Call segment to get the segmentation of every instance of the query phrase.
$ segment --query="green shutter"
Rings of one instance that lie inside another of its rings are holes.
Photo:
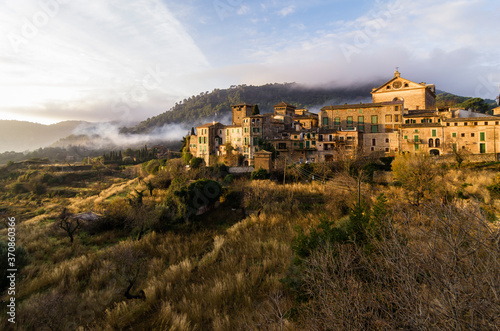
[[[432,137],[436,137],[437,135],[437,130],[433,129],[432,132]]]
[[[485,141],[485,132],[480,132],[480,141]]]

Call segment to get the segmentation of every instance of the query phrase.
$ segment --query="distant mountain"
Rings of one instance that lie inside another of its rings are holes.
[[[88,122],[80,121],[66,121],[50,125],[46,125],[24,121],[6,120],[0,120],[0,152],[11,151],[20,152],[28,150],[32,150],[48,146],[60,139],[72,134],[73,131],[79,126]]]
[[[300,108],[307,108],[312,111],[318,111],[322,106],[349,103],[370,102],[371,98],[370,92],[373,87],[379,86],[382,82],[373,82],[357,86],[343,87],[306,87],[297,83],[271,84],[260,86],[243,85],[233,86],[228,89],[215,89],[211,92],[203,92],[198,95],[187,98],[178,103],[168,111],[142,122],[135,127],[122,129],[122,133],[144,133],[167,124],[180,123],[190,123],[193,127],[204,121],[230,121],[231,106],[239,103],[258,104],[261,113],[273,112],[274,105],[284,101]]]

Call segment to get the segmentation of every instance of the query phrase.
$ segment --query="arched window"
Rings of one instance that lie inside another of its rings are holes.
[[[435,147],[440,147],[440,140],[441,139],[437,138],[435,140]]]
[[[428,146],[430,147],[434,147],[434,141],[431,137],[428,142]]]

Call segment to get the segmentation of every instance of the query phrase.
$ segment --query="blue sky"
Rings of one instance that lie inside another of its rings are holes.
[[[107,121],[118,120],[126,122],[142,120],[168,110],[177,101],[198,93],[237,84],[262,84],[278,82],[296,82],[311,85],[343,85],[391,78],[395,67],[399,67],[403,77],[418,82],[434,83],[440,89],[463,95],[493,98],[498,94],[500,59],[498,40],[500,3],[493,0],[445,0],[333,1],[311,0],[307,1],[191,0],[182,1],[160,0],[121,1],[117,0],[3,0],[0,6],[0,119],[15,119],[49,123],[65,120]]]

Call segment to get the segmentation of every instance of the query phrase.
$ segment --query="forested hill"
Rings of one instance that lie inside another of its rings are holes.
[[[300,108],[307,108],[314,111],[325,105],[350,103],[369,102],[371,98],[370,91],[380,82],[374,82],[352,87],[317,88],[305,87],[297,83],[271,84],[260,86],[243,85],[233,86],[228,89],[215,89],[211,92],[203,92],[197,96],[193,96],[178,103],[168,111],[152,118],[147,119],[135,127],[122,130],[127,133],[143,133],[170,123],[188,123],[194,126],[204,121],[221,121],[231,113],[231,106],[239,103],[258,104],[261,113],[273,112],[274,105],[284,101]]]
[[[146,133],[158,127],[174,123],[184,123],[190,126],[195,126],[211,120],[229,123],[232,105],[243,103],[258,104],[261,113],[273,112],[274,105],[284,101],[300,108],[306,108],[316,113],[323,105],[337,105],[348,103],[371,102],[370,90],[374,87],[378,86],[383,82],[373,82],[360,85],[347,87],[308,87],[295,83],[287,83],[281,84],[277,83],[260,86],[245,85],[233,86],[228,89],[215,89],[211,92],[203,92],[196,96],[189,97],[176,104],[169,110],[161,114],[146,120],[134,127],[121,129],[122,133]],[[461,106],[474,109],[478,111],[485,112],[494,107],[494,101],[475,98],[461,97],[438,90],[437,104],[444,107]]]

